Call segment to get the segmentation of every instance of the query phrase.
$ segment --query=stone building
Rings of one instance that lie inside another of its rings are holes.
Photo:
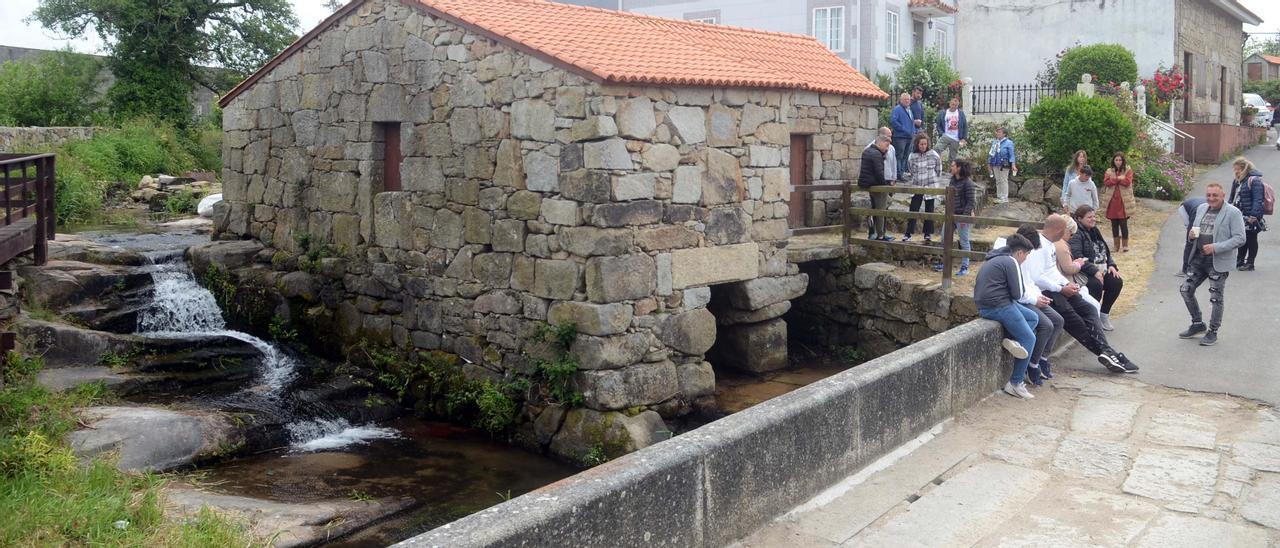
[[[877,103],[885,94],[811,37],[756,31],[531,0],[365,0],[344,7],[228,94],[224,99],[224,202],[215,219],[222,238],[254,239],[266,247],[256,267],[289,288],[324,286],[325,290],[285,290],[286,296],[307,301],[306,319],[331,321],[348,343],[364,338],[451,352],[467,359],[469,375],[499,377],[527,366],[527,348],[541,324],[575,323],[579,333],[571,350],[581,364],[575,380],[586,400],[582,410],[530,410],[538,442],[567,457],[581,456],[585,423],[621,424],[637,447],[668,418],[684,413],[714,390],[714,370],[705,357],[717,342],[728,366],[760,371],[785,367],[787,330],[782,315],[805,289],[808,278],[786,260],[789,223],[803,223],[807,206],[825,212],[826,202],[792,203],[789,184],[852,178],[863,146],[873,138]],[[326,244],[338,254],[309,272],[293,271],[304,246],[313,251]]]

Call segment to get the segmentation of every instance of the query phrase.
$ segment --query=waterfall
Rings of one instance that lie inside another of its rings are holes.
[[[229,329],[213,294],[197,282],[191,269],[181,254],[170,251],[146,254],[153,263],[149,267],[154,284],[152,302],[139,314],[137,334],[157,338],[185,339],[207,337],[229,337],[252,345],[262,356],[260,385],[242,391],[242,395],[261,401],[256,405],[284,415],[282,395],[297,375],[297,362],[278,347],[253,335]],[[286,426],[295,450],[306,451],[335,449],[376,439],[398,438],[397,430],[370,425],[354,426],[341,417],[298,420]]]

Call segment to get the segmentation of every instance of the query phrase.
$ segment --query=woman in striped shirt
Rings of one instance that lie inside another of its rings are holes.
[[[919,132],[914,137],[908,159],[908,171],[907,176],[910,186],[928,188],[943,188],[941,156],[932,148],[927,132]],[[936,195],[914,194],[910,200],[909,211],[918,212],[923,204],[925,212],[931,213],[935,211]],[[933,220],[925,220],[923,224],[925,244],[931,244],[934,225]],[[903,240],[905,242],[909,241],[916,229],[916,219],[909,219]]]

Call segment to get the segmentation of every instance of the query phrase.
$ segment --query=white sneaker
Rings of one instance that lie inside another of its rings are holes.
[[[1034,395],[1027,390],[1024,383],[1019,383],[1015,385],[1010,382],[1007,382],[1003,389],[1009,395],[1023,399],[1033,399]]]
[[[1004,338],[1002,344],[1005,349],[1017,359],[1024,359],[1029,356],[1029,352],[1018,342],[1012,339]]]
[[[1109,314],[1105,313],[1100,313],[1100,323],[1104,331],[1114,331],[1114,327],[1109,319]]]

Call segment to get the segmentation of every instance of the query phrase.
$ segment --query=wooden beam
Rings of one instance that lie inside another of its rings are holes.
[[[860,245],[870,247],[896,250],[920,256],[936,256],[941,257],[945,255],[944,249],[940,246],[929,245],[891,241],[868,240],[863,238],[855,238],[851,241],[851,245]],[[958,258],[968,257],[973,260],[984,260],[986,253],[953,249],[951,255]]]

